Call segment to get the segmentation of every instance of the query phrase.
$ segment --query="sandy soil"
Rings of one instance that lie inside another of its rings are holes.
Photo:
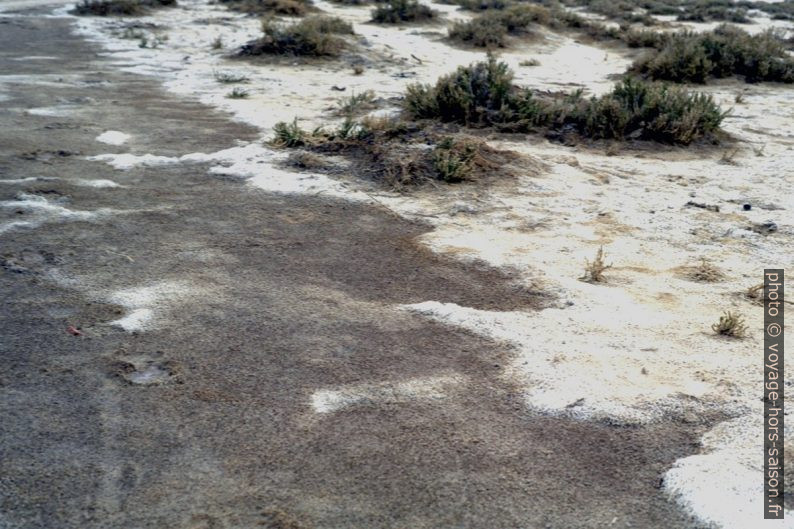
[[[14,434],[6,443],[3,519],[10,526],[98,526],[247,527],[256,521],[276,527],[275,511],[315,527],[754,527],[760,512],[761,309],[743,295],[767,267],[786,267],[792,256],[791,194],[794,135],[794,93],[790,87],[722,82],[703,88],[734,110],[724,127],[735,139],[724,146],[687,149],[558,145],[537,137],[493,137],[492,144],[527,155],[526,171],[513,180],[394,193],[349,174],[333,176],[286,171],[279,163],[287,155],[262,143],[276,122],[297,117],[305,128],[332,121],[340,86],[347,94],[372,89],[382,98],[378,112],[393,112],[403,88],[482,58],[482,53],[452,48],[443,39],[444,25],[396,28],[367,24],[368,8],[317,5],[354,22],[359,46],[340,60],[322,63],[231,59],[230,52],[258,34],[258,21],[201,1],[183,1],[181,7],[138,20],[152,49],[123,37],[127,21],[33,16],[4,16],[4,106],[3,196],[4,280],[12,293],[9,353],[15,360],[2,377]],[[541,89],[608,90],[638,52],[604,47],[548,32],[503,54],[522,84]],[[720,339],[709,330],[724,309],[743,312],[752,331],[745,340]],[[603,286],[581,282],[583,264],[603,244],[613,265]],[[242,73],[251,98],[232,101],[213,75],[217,70]],[[726,274],[717,284],[692,281],[687,269],[705,256]],[[78,456],[59,450],[43,414],[56,400],[63,434]],[[84,336],[70,336],[64,329],[79,322]],[[465,15],[441,5],[449,20]],[[91,472],[74,472],[69,456]],[[365,75],[354,75],[352,64],[365,65]],[[518,66],[533,57],[541,66]],[[211,48],[219,36],[225,49]],[[34,430],[38,443],[22,434]]]

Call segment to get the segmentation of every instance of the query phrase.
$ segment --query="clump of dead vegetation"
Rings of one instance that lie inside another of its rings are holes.
[[[593,261],[585,260],[585,270],[584,275],[579,279],[592,283],[598,283],[605,282],[604,272],[608,269],[612,267],[612,264],[607,265],[605,261],[606,255],[603,250],[603,246],[600,246]]]
[[[432,9],[428,6],[420,3],[416,0],[389,0],[388,2],[380,5],[372,11],[372,20],[378,23],[393,24],[397,24],[405,22],[422,22],[432,20],[438,17],[438,12]]]
[[[263,37],[242,47],[240,54],[245,55],[260,55],[264,54],[277,55],[322,56],[337,56],[347,47],[347,42],[342,36],[354,34],[352,25],[341,18],[315,15],[291,24],[281,23],[269,18],[262,20]]]
[[[727,311],[721,316],[718,323],[712,325],[712,329],[716,334],[737,338],[742,338],[746,335],[747,327],[742,316],[740,314]]]
[[[273,14],[291,16],[303,16],[308,13],[317,11],[311,0],[219,0],[231,10],[256,15],[264,15]]]
[[[72,13],[79,15],[108,16],[137,16],[146,14],[152,9],[176,6],[177,0],[84,0],[80,3],[75,5]]]
[[[272,144],[283,147],[300,147],[308,152],[344,156],[357,166],[357,172],[391,187],[400,188],[436,181],[455,183],[502,175],[509,173],[508,165],[517,158],[517,154],[492,148],[482,140],[428,125],[402,121],[397,118],[376,118],[366,117],[358,121],[349,117],[333,129],[320,128],[310,132],[301,129],[296,122],[276,124]]]
[[[617,84],[612,92],[598,97],[584,98],[581,91],[565,94],[539,93],[513,85],[513,74],[506,64],[491,57],[486,61],[459,68],[454,73],[441,77],[435,85],[415,84],[408,87],[404,100],[405,111],[414,119],[433,119],[461,124],[470,127],[491,127],[508,132],[528,132],[543,128],[552,136],[575,132],[586,139],[624,139],[628,137],[670,143],[687,144],[717,131],[726,114],[708,95],[688,92],[678,88],[628,78]]]
[[[634,64],[633,70],[651,79],[679,82],[705,83],[708,79],[741,76],[748,82],[774,81],[788,83],[794,82],[794,59],[787,52],[780,35],[772,31],[751,35],[741,29],[723,24],[711,32],[698,33],[692,32],[681,32],[670,35],[655,51]]]
[[[700,282],[717,282],[723,280],[725,276],[724,272],[705,258],[701,258],[699,264],[689,267],[687,271],[687,276],[692,280]]]
[[[745,293],[746,298],[757,304],[762,304],[764,300],[765,294],[764,287],[764,283],[760,283],[751,287],[749,287]]]

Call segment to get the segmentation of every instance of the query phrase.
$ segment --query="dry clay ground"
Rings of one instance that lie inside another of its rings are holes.
[[[70,19],[31,15],[0,18],[0,69],[6,76],[0,119],[2,337],[0,377],[3,434],[0,443],[0,526],[7,528],[205,528],[242,527],[392,528],[450,527],[489,528],[697,527],[660,489],[660,477],[678,459],[697,452],[697,440],[709,425],[664,421],[645,426],[621,427],[549,416],[528,410],[519,391],[498,375],[511,352],[499,343],[393,307],[432,300],[491,310],[536,310],[547,296],[518,287],[503,273],[434,256],[413,242],[428,229],[373,206],[326,198],[257,192],[238,179],[208,174],[206,164],[139,167],[123,173],[84,157],[116,150],[174,156],[197,151],[216,151],[257,137],[257,132],[207,107],[166,94],[153,80],[113,70],[92,47],[70,33]],[[319,389],[374,388],[366,399],[315,413],[310,399]],[[130,334],[108,322],[157,309],[160,326]],[[126,130],[135,140],[118,148],[97,143],[94,138],[105,130]]]

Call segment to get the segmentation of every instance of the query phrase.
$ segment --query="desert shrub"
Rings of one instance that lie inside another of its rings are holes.
[[[463,9],[473,11],[498,10],[502,10],[515,4],[515,0],[458,0],[453,2],[458,5]]]
[[[252,14],[275,14],[293,16],[302,16],[311,11],[317,11],[310,0],[219,0],[231,10]]]
[[[781,39],[774,32],[767,32],[756,35],[751,35],[737,28],[723,25],[708,33],[682,32],[671,36],[665,45],[651,55],[636,62],[632,69],[652,79],[686,82],[704,83],[710,78],[723,78],[735,75],[743,76],[747,82],[776,81],[788,83],[794,82],[794,59],[787,52]]]
[[[673,143],[688,144],[697,139],[717,131],[726,114],[708,95],[688,92],[680,88],[629,78],[616,85],[612,92],[585,100],[581,91],[565,94],[539,94],[512,85],[513,75],[507,65],[491,56],[488,61],[476,63],[439,78],[435,85],[414,84],[408,87],[404,99],[404,107],[408,115],[416,119],[436,119],[446,122],[453,122],[472,127],[492,126],[503,131],[528,131],[542,127],[552,131],[575,131],[587,138],[600,139],[623,139],[627,137]]]
[[[485,62],[481,62],[465,67],[460,67],[453,73],[439,78],[435,86],[417,84],[409,86],[405,99],[405,105],[410,115],[419,119],[434,118],[449,122],[456,122],[471,126],[484,126],[492,124],[493,120],[492,116],[508,103],[507,99],[513,89],[512,84],[513,75],[506,64],[498,61],[492,56]]]
[[[437,17],[438,13],[426,5],[420,3],[416,0],[389,0],[388,3],[382,4],[375,9],[372,14],[373,22],[386,23],[414,22],[430,20]]]
[[[702,22],[715,21],[722,21],[743,24],[752,23],[751,19],[747,15],[747,11],[741,8],[727,9],[720,7],[702,7],[691,10],[687,10],[679,14],[676,18],[680,21]]]
[[[490,10],[466,22],[456,22],[449,30],[449,37],[453,40],[466,44],[479,47],[506,47],[506,39],[508,35],[528,34],[531,24],[551,25],[552,19],[550,11],[544,7],[531,5],[513,5],[501,10]]]
[[[583,106],[583,110],[575,119],[582,133],[590,138],[621,139],[629,135],[639,138],[663,142],[688,144],[697,139],[717,131],[727,113],[721,110],[710,95],[689,92],[679,88],[645,82],[628,77],[616,86],[611,93],[592,99]]]
[[[645,29],[629,29],[626,31],[621,32],[620,38],[626,43],[626,45],[632,48],[646,47],[651,48],[661,48],[669,41],[669,34],[661,32]]]
[[[76,5],[72,11],[74,14],[81,15],[109,16],[115,15],[119,16],[128,15],[142,15],[147,13],[151,9],[162,7],[168,7],[177,5],[176,0],[84,0]]]
[[[270,19],[265,19],[262,23],[263,37],[244,46],[241,50],[242,55],[279,54],[318,56],[335,56],[340,54],[347,44],[345,40],[339,35],[353,35],[353,28],[349,23],[337,17],[312,16],[290,25],[285,25]]]

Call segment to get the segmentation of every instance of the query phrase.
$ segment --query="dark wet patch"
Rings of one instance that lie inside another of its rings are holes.
[[[71,178],[109,178],[107,165],[67,156],[56,167],[15,156],[30,149],[106,152],[93,138],[104,129],[133,133],[132,152],[171,155],[227,149],[237,139],[255,141],[257,132],[205,107],[168,97],[153,81],[125,73],[106,74],[114,87],[12,87],[14,97],[28,106],[43,105],[54,97],[90,97],[97,102],[73,118],[85,128],[44,128],[51,119],[30,115],[22,125],[0,127],[0,163],[14,179],[35,174],[64,178],[46,186],[70,195],[70,208],[144,210],[91,223],[71,221],[3,233],[3,258],[31,273],[0,269],[0,290],[4,293],[0,383],[9,397],[0,400],[4,429],[0,475],[5,476],[0,512],[10,527],[116,528],[129,527],[433,528],[604,527],[616,517],[620,526],[678,528],[697,526],[659,491],[660,476],[678,458],[694,453],[704,426],[669,422],[645,428],[625,428],[554,418],[527,411],[518,389],[504,382],[501,374],[512,353],[503,345],[392,307],[396,304],[433,300],[495,310],[533,310],[547,299],[541,293],[517,287],[505,273],[440,257],[418,246],[415,239],[428,229],[375,207],[322,198],[272,195],[208,174],[205,165],[179,165],[112,172],[124,189],[72,188]],[[308,405],[314,391],[348,385],[408,380],[452,373],[468,380],[444,400],[355,407],[318,417]],[[57,67],[75,74],[96,72],[95,50],[69,35],[67,21],[42,18],[0,33],[0,45],[11,54],[63,54]],[[106,324],[123,310],[103,301],[111,291],[179,280],[206,290],[162,312],[158,328],[129,334]],[[27,73],[41,73],[45,65],[25,64]],[[74,283],[51,281],[53,271]],[[0,112],[0,125],[14,118]]]

